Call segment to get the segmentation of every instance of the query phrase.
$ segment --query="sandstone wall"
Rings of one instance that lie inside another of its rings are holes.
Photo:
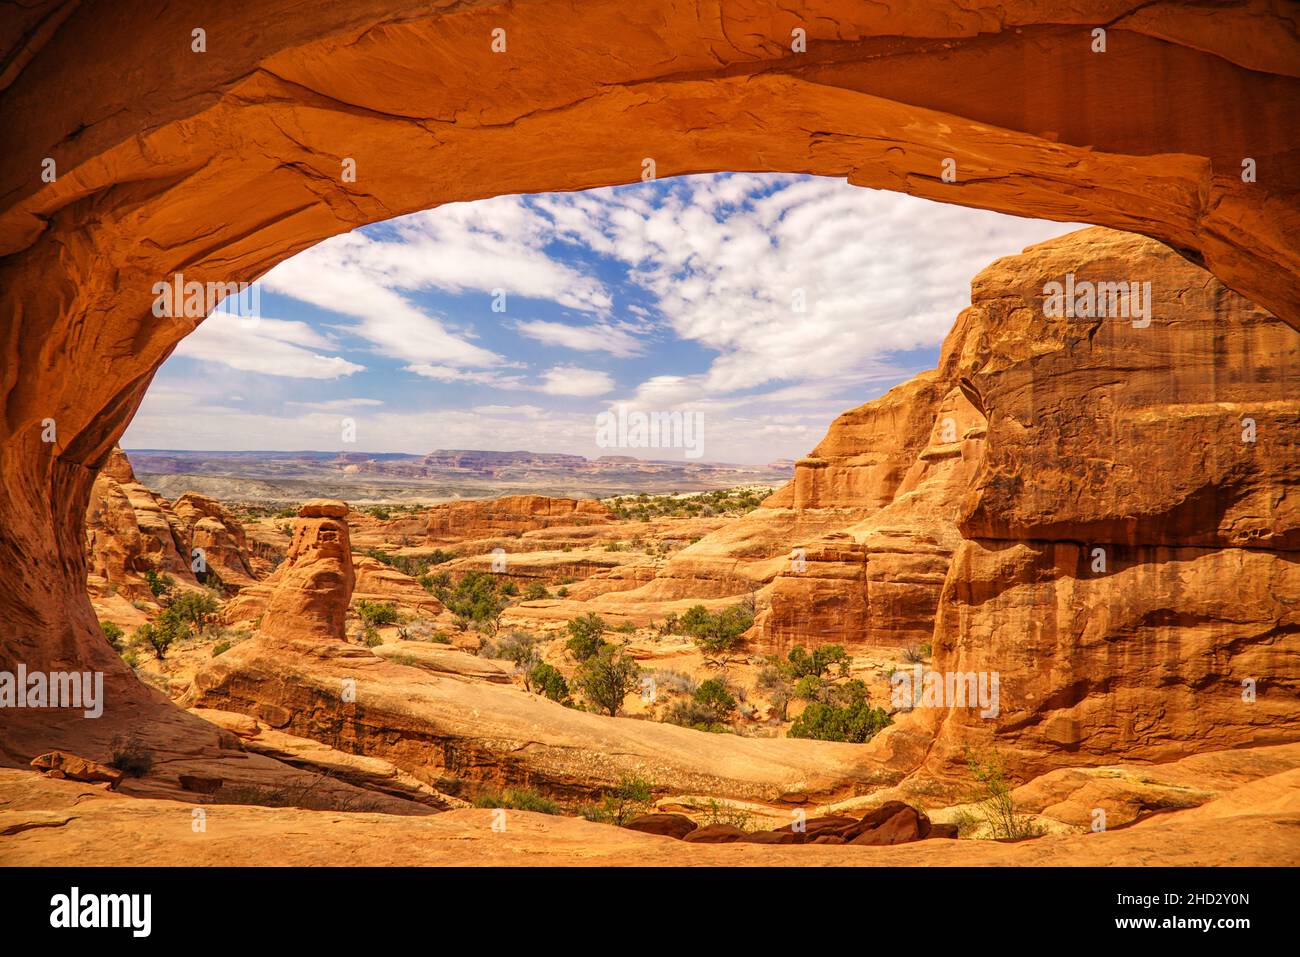
[[[608,507],[597,501],[567,499],[536,495],[511,495],[492,499],[459,501],[434,505],[428,511],[427,536],[430,544],[442,544],[506,534],[517,535],[525,531],[540,529],[556,525],[571,525],[581,523],[602,524],[611,518]]]

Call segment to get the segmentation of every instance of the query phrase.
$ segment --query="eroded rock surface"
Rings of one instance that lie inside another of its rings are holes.
[[[272,639],[296,639],[343,640],[346,632],[346,616],[355,581],[347,520],[347,503],[331,500],[313,500],[301,505],[294,526],[293,537],[285,560],[267,583],[272,591],[260,624],[261,634]]]

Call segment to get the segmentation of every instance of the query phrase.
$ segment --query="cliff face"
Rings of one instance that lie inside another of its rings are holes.
[[[143,574],[149,569],[168,574],[182,583],[218,582],[230,592],[253,584],[257,579],[243,525],[215,499],[188,492],[171,503],[137,481],[127,456],[116,447],[94,483],[86,516],[86,551],[90,591],[97,598],[111,588],[129,597],[149,598],[151,594]]]
[[[515,535],[525,531],[541,529],[556,525],[570,525],[581,522],[601,524],[611,519],[607,506],[597,501],[568,499],[534,495],[515,495],[485,500],[468,500],[435,505],[429,509],[427,528],[428,541],[433,544],[453,542],[473,538],[486,538],[498,535]]]
[[[745,580],[762,585],[755,650],[783,652],[795,643],[934,648],[926,670],[999,677],[998,714],[931,700],[884,735],[880,746],[928,748],[927,773],[941,775],[962,764],[965,746],[995,745],[1027,772],[1125,757],[1163,761],[1201,749],[1294,740],[1300,731],[1293,704],[1300,687],[1300,547],[1300,335],[1164,246],[1131,234],[1093,228],[1071,234],[997,261],[973,279],[972,300],[943,345],[939,367],[840,417],[789,483],[759,509],[681,552],[637,598],[736,595]],[[1145,316],[1044,316],[1044,289],[1071,276],[1075,284],[1128,281],[1150,285]]]
[[[1057,763],[1098,763],[1119,755],[1162,761],[1201,749],[1293,740],[1300,731],[1294,704],[1300,684],[1300,408],[1300,335],[1180,257],[1132,235],[1086,230],[997,262],[977,277],[958,371],[989,419],[982,463],[960,500],[960,541],[940,599],[933,640],[935,671],[1001,673],[1001,715],[990,721],[962,708],[943,713],[931,767],[956,764],[966,743],[995,742],[1014,751],[1030,770]],[[1150,323],[1110,319],[1044,319],[1038,306],[1044,285],[1071,272],[1079,282],[1123,279],[1150,283]]]

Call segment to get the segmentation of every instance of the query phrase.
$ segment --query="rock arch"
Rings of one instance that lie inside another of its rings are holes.
[[[721,170],[794,171],[846,177],[855,184],[1043,218],[1086,221],[1152,235],[1203,265],[1229,285],[1300,329],[1300,135],[1300,39],[1283,5],[1262,0],[1200,6],[1108,0],[1082,7],[1072,2],[934,3],[919,9],[809,0],[798,13],[756,0],[716,2],[450,3],[440,10],[408,0],[358,0],[345,4],[265,0],[224,10],[196,0],[157,5],[141,0],[94,6],[46,0],[13,12],[0,32],[0,122],[9,144],[0,162],[0,466],[0,667],[97,667],[129,698],[142,692],[98,638],[84,590],[83,519],[91,481],[135,411],[156,369],[195,323],[150,316],[151,285],[179,271],[199,281],[246,280],[329,235],[401,213],[501,193],[581,188],[634,181],[650,156],[660,176]],[[796,26],[807,31],[807,53],[789,49]],[[356,162],[356,183],[339,180],[344,157]],[[1242,182],[1243,159],[1256,161],[1257,182]],[[957,182],[940,177],[946,158],[956,160]],[[191,51],[196,28],[205,30],[206,52]],[[1106,52],[1092,51],[1096,28],[1106,30]],[[496,29],[505,30],[506,52],[491,50]],[[57,426],[56,442],[41,441],[46,419]],[[58,178],[42,180],[49,158]]]

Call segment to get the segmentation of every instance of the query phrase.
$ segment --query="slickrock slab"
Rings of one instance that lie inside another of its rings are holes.
[[[746,842],[712,845],[678,840],[566,817],[507,810],[505,831],[493,828],[494,811],[472,808],[410,819],[378,814],[242,806],[208,807],[206,832],[192,832],[190,805],[171,801],[130,798],[67,781],[53,781],[28,772],[0,769],[0,823],[36,814],[52,825],[21,830],[0,840],[0,862],[9,865],[55,865],[74,859],[85,865],[258,866],[349,865],[361,859],[372,865],[445,866],[671,866],[694,865],[733,866],[1035,866],[1189,866],[1296,866],[1300,857],[1294,835],[1300,824],[1300,772],[1266,779],[1202,808],[1158,817],[1134,827],[1101,833],[1054,835],[1014,844],[979,841],[931,840],[889,847],[763,845]]]

